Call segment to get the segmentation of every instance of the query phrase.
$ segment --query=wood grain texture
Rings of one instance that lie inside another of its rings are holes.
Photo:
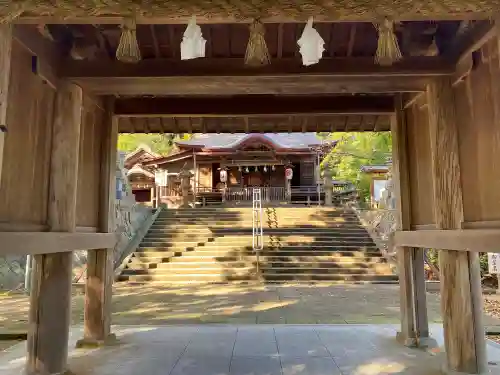
[[[84,317],[84,340],[97,342],[103,341],[109,336],[111,328],[111,309],[112,285],[114,277],[113,256],[113,247],[88,251],[88,263],[86,286]],[[118,137],[118,122],[113,116],[111,99],[106,104],[106,111],[104,115],[104,120],[100,128],[101,134],[100,166],[99,201],[99,231],[113,235],[114,227],[114,214],[117,147]]]
[[[12,59],[16,63],[11,65],[11,78],[9,90],[9,100],[7,108],[7,121],[9,129],[5,136],[2,177],[2,182],[0,186],[0,222],[29,222],[35,224],[47,224],[47,206],[48,186],[50,163],[51,131],[54,102],[54,91],[38,77],[31,73],[31,54],[15,41],[12,45]]]
[[[28,351],[27,370],[28,374],[44,373],[57,374],[66,371],[67,363],[71,300],[72,252],[51,254],[34,256],[34,265],[32,287],[30,299],[30,320],[28,336]],[[48,222],[51,232],[74,232],[76,224],[77,183],[82,101],[82,90],[77,86],[66,82],[58,88],[53,126],[53,140],[52,144],[48,212]]]
[[[101,167],[100,160],[100,152],[102,140],[102,128],[104,125],[104,111],[100,108],[102,104],[100,99],[92,97],[88,95],[83,95],[82,122],[80,135],[79,154],[78,184],[77,195],[76,223],[80,226],[88,226],[99,227],[99,193],[100,171]]]
[[[400,338],[408,345],[424,345],[423,339],[429,337],[423,263],[423,250],[412,247],[397,247],[397,251],[400,275],[401,323],[401,329]],[[393,179],[395,188],[396,202],[400,222],[398,227],[404,230],[410,230],[412,221],[412,204],[411,195],[415,193],[410,180],[409,152],[408,111],[404,111],[403,99],[400,94],[395,101],[396,112],[394,116],[391,129],[393,142]]]
[[[396,207],[398,214],[398,229],[403,230],[410,229],[411,217],[410,188],[407,161],[407,126],[404,112],[402,110],[402,99],[400,95],[396,97],[395,103],[396,111],[392,118],[391,125],[391,130],[393,142],[392,156],[393,162],[393,170],[394,192],[396,199]],[[407,249],[400,247],[396,248],[397,253],[400,287],[400,298],[401,328],[400,337],[405,344],[411,346],[416,346],[416,329],[415,324],[412,270],[412,249]]]
[[[32,255],[58,253],[70,252],[80,250],[98,249],[105,247],[113,247],[117,240],[113,234],[103,233],[74,233],[52,232],[35,232],[13,231],[11,232],[0,232],[0,242],[3,246],[0,250],[0,255]]]
[[[11,63],[12,41],[12,24],[2,24],[0,27],[0,99],[0,183],[1,185],[2,168],[3,162],[5,131],[7,131],[7,109],[9,96],[8,92],[11,74]]]
[[[479,265],[477,257],[471,256],[469,252],[452,251],[444,249],[440,251],[439,258],[441,274],[441,297],[447,364],[449,370],[467,373],[478,373],[485,370],[485,341],[482,323],[482,301],[481,288],[477,289],[477,281]],[[433,190],[435,211],[435,221],[437,228],[446,230],[459,229],[463,220],[463,207],[457,131],[456,104],[451,78],[437,78],[428,86],[428,96],[430,135],[432,158]]]

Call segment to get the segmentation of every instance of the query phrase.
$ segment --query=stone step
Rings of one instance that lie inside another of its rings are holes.
[[[212,224],[201,223],[197,224],[185,224],[173,223],[170,225],[155,223],[150,227],[150,230],[167,231],[175,230],[179,231],[184,230],[242,230],[246,231],[247,230],[252,229],[253,225],[251,221],[244,223],[237,222],[237,226],[233,223],[221,224],[216,222]],[[267,225],[267,223],[263,223],[263,228],[268,230],[273,229],[289,229],[328,230],[365,230],[364,226],[358,222],[346,223],[308,223],[310,224],[294,222],[289,225],[284,225],[282,222],[278,227]]]
[[[144,252],[134,253],[134,257],[145,260],[148,262],[155,262],[159,260],[166,262],[173,257],[181,257],[185,260],[189,258],[199,259],[202,258],[222,258],[230,256],[237,256],[238,252],[230,251],[183,251],[157,251],[159,252],[151,251],[149,252]],[[375,249],[371,251],[315,251],[313,256],[330,256],[334,254],[339,256],[363,258],[377,257],[381,256],[380,252]],[[291,251],[264,251],[260,252],[259,256],[288,257],[295,257],[310,256],[312,255],[310,251],[299,250]],[[250,254],[241,252],[242,256],[247,256]]]
[[[353,263],[331,261],[317,262],[271,261],[259,258],[260,270],[284,269],[288,270],[299,269],[303,269],[307,270],[316,269],[341,270],[347,269],[366,270],[367,272],[386,273],[391,273],[391,268],[389,264],[381,262],[351,262]],[[256,267],[257,262],[255,258],[239,261],[221,262],[213,259],[210,261],[186,262],[150,263],[136,262],[131,262],[125,267],[128,270],[159,272],[163,270],[190,270],[197,269],[220,270],[250,267]]]
[[[263,228],[263,233],[268,236],[276,236],[280,235],[284,236],[299,235],[306,235],[310,236],[315,235],[329,235],[336,236],[344,234],[350,236],[369,236],[368,232],[363,228]],[[176,229],[178,228],[161,229],[151,228],[146,235],[165,236],[176,236],[185,234],[202,236],[205,235],[215,235],[220,237],[225,236],[252,236],[252,228],[235,228],[231,230],[222,230],[214,228],[190,228]]]
[[[155,282],[169,284],[190,284],[219,283],[239,281],[246,282],[250,282],[258,280],[268,283],[279,282],[316,282],[320,281],[327,282],[352,283],[397,283],[397,276],[393,275],[341,274],[332,275],[328,274],[274,274],[269,273],[264,275],[258,275],[245,273],[241,274],[234,273],[225,275],[203,274],[192,274],[149,275],[120,275],[118,281],[126,281],[134,283]]]
[[[172,275],[195,274],[201,275],[212,274],[218,275],[231,274],[242,274],[246,273],[253,274],[257,274],[257,269],[255,265],[248,265],[237,267],[230,267],[222,264],[218,266],[208,267],[176,268],[178,267],[145,269],[133,269],[127,268],[123,270],[122,275],[144,275],[167,276]],[[306,267],[288,267],[284,266],[276,267],[264,266],[262,265],[259,270],[262,275],[301,274],[326,275],[370,275],[374,276],[383,275],[393,275],[389,266],[377,269],[365,268],[348,268],[334,267],[328,268]]]
[[[378,251],[377,247],[373,245],[357,245],[347,244],[341,245],[328,243],[323,245],[314,244],[298,245],[282,244],[282,246],[274,246],[265,245],[261,252],[272,252],[274,253],[286,251],[299,251],[311,254],[318,252],[327,252],[336,253],[344,251]],[[137,249],[136,253],[161,252],[166,252],[170,251],[179,252],[212,252],[229,253],[233,252],[240,253],[245,253],[254,252],[251,244],[242,245],[232,244],[218,245],[217,243],[204,246],[188,246],[184,247],[180,246],[162,246],[154,247],[142,246]]]
[[[298,242],[302,243],[318,243],[322,242],[343,243],[360,243],[364,244],[368,243],[373,244],[373,239],[368,235],[350,235],[342,234],[315,234],[299,236],[294,234],[270,235],[264,235],[263,238],[265,244],[273,245]],[[224,244],[231,243],[229,244],[252,245],[252,236],[246,236],[242,235],[236,236],[219,236],[207,234],[206,236],[198,236],[195,234],[191,235],[187,234],[177,236],[173,235],[169,236],[150,234],[143,239],[141,244],[160,243],[175,244],[194,243],[207,244],[205,243]]]
[[[260,262],[283,262],[285,258],[287,262],[321,263],[328,262],[334,262],[340,264],[355,264],[359,263],[368,264],[373,264],[384,263],[385,261],[381,254],[369,257],[365,256],[354,257],[350,256],[339,256],[336,254],[330,254],[326,255],[317,255],[291,256],[285,257],[277,255],[260,255],[259,258]],[[189,264],[194,262],[203,263],[226,262],[236,262],[240,261],[249,262],[256,262],[258,256],[244,254],[239,256],[231,255],[214,257],[202,255],[196,256],[194,254],[191,256],[184,254],[185,256],[169,258],[169,262],[174,263]],[[139,259],[139,263],[144,264]]]
[[[160,248],[181,249],[211,247],[225,247],[221,245],[231,245],[235,247],[246,247],[251,246],[252,242],[244,240],[228,240],[224,241],[218,240],[216,242],[212,241],[202,241],[184,242],[176,241],[174,242],[158,240],[149,240],[141,242],[140,249],[147,248]],[[309,245],[313,245],[317,248],[328,246],[340,246],[363,247],[368,246],[375,247],[375,245],[371,239],[344,239],[328,238],[330,239],[322,238],[321,240],[313,239],[309,241],[304,240],[300,241],[289,241],[279,240],[273,241],[265,240],[264,246],[275,248],[279,248],[293,245],[298,246]]]
[[[190,261],[184,257],[174,257],[165,262],[154,262],[142,259],[132,258],[126,266],[127,269],[185,268],[210,268],[216,265],[224,264],[225,266],[238,267],[243,267],[250,264],[255,265],[257,262],[257,256],[249,256],[244,258],[232,257],[213,258],[203,257],[192,257]],[[297,260],[291,257],[287,260],[283,260],[284,257],[271,257],[263,256],[258,258],[260,264],[274,264],[292,267],[299,266],[309,268],[324,268],[347,267],[370,268],[377,267],[380,265],[389,266],[382,257],[354,258],[344,260],[338,259],[328,259],[324,260],[304,259]]]

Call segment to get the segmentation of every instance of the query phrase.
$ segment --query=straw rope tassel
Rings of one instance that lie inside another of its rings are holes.
[[[116,56],[117,60],[127,63],[138,63],[141,59],[141,55],[140,50],[138,44],[136,32],[136,24],[135,19],[131,18],[126,18],[123,23],[121,27],[122,31],[118,47],[116,52]]]
[[[394,23],[386,18],[381,24],[376,25],[378,32],[378,45],[375,58],[376,63],[382,66],[389,66],[398,61],[402,58],[402,54],[399,47],[397,38],[394,32]]]
[[[250,27],[250,34],[245,56],[245,64],[249,66],[261,66],[270,64],[270,58],[268,48],[265,39],[265,29],[263,24],[258,20],[254,20]]]

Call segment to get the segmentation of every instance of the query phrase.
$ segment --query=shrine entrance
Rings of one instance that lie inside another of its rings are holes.
[[[478,252],[498,251],[500,239],[500,175],[494,162],[499,156],[500,93],[496,83],[500,74],[498,21],[490,20],[498,11],[497,0],[468,1],[359,2],[313,1],[291,7],[288,1],[237,1],[213,2],[172,0],[165,2],[128,1],[102,2],[91,1],[63,2],[43,1],[4,1],[0,7],[0,254],[35,255],[27,352],[28,374],[61,374],[67,370],[70,311],[72,251],[88,250],[84,328],[79,346],[100,346],[112,341],[110,312],[115,242],[113,215],[117,133],[269,133],[284,132],[393,131],[393,164],[399,228],[392,237],[398,260],[401,323],[397,340],[406,347],[428,347],[432,341],[427,320],[423,260],[423,248],[439,249],[445,353],[442,362],[449,373],[482,374],[488,369],[483,323]],[[256,177],[247,184],[264,183]]]

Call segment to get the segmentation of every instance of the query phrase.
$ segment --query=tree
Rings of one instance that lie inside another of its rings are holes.
[[[320,133],[320,137],[329,140],[338,140],[336,147],[323,159],[322,168],[330,168],[334,179],[352,182],[357,188],[364,199],[369,199],[370,193],[370,179],[368,175],[361,172],[362,165],[385,165],[392,152],[392,140],[390,132],[359,132],[355,133]]]
[[[162,155],[167,155],[171,153],[175,150],[175,142],[181,140],[188,140],[193,136],[187,133],[177,134],[170,133],[158,134],[148,134],[138,133],[136,134],[120,134],[118,141],[118,148],[120,151],[129,152],[133,151],[142,145],[146,145],[151,148],[152,151]]]

